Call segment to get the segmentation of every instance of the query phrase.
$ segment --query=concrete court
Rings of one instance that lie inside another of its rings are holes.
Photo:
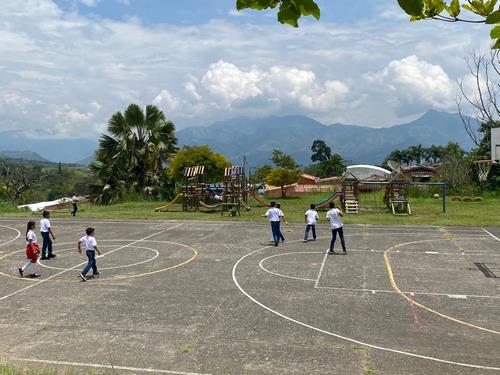
[[[85,370],[114,373],[227,374],[500,374],[500,228],[479,228],[359,225],[345,226],[348,255],[325,255],[331,235],[327,225],[318,225],[318,241],[302,242],[304,226],[297,224],[282,227],[286,241],[278,247],[269,246],[270,228],[266,222],[116,221],[52,220],[56,240],[54,247],[57,258],[42,262],[40,279],[19,279],[17,269],[24,261],[25,220],[0,219],[0,361],[28,367]],[[102,276],[82,283],[77,277],[87,258],[76,253],[76,243],[88,225],[94,226],[99,247],[105,255],[96,259]]]

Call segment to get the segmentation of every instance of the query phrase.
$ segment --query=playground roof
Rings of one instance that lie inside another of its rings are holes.
[[[373,175],[377,175],[390,176],[391,172],[383,168],[373,165],[351,165],[346,168],[346,171],[349,172],[361,180],[365,179]]]

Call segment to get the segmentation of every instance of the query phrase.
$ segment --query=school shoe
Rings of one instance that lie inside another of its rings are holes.
[[[93,277],[99,277],[100,275],[100,273],[99,272],[95,272],[94,274],[93,272]]]
[[[39,258],[42,260],[47,260],[50,258],[46,256],[43,256]]]
[[[332,250],[328,249],[327,253],[330,255],[336,254],[334,250]]]
[[[31,274],[30,277],[33,278],[37,278],[41,276],[42,275],[38,274],[34,273],[35,274]]]
[[[278,245],[277,241],[276,243],[275,241],[274,246],[277,247]]]
[[[50,254],[49,253],[48,258],[55,258],[56,256],[56,254]]]
[[[21,279],[23,276],[23,272],[22,268],[20,268],[18,269]]]
[[[308,240],[306,239],[304,239],[303,242],[308,242]]]
[[[79,276],[80,278],[83,282],[87,281],[86,277],[82,274],[80,272]]]
[[[345,250],[343,250],[343,255],[346,255],[347,253],[347,251]]]

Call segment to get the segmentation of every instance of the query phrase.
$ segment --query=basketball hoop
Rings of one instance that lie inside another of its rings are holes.
[[[496,164],[496,161],[492,160],[479,160],[474,162],[478,167],[478,173],[479,181],[481,182],[485,182],[491,169],[492,164]]]

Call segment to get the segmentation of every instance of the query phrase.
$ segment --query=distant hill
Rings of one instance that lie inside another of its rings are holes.
[[[25,150],[29,147],[32,151],[47,160],[52,162],[75,163],[88,157],[93,154],[98,145],[97,134],[95,140],[83,139],[64,139],[28,138],[20,131],[5,131],[0,133],[0,150],[7,150],[20,151]]]
[[[89,156],[91,157],[88,157],[84,159],[77,161],[76,164],[83,165],[88,165],[94,161],[94,156]]]
[[[474,147],[464,129],[459,115],[443,112],[429,111],[417,120],[407,123],[385,128],[374,128],[363,126],[339,124],[326,125],[305,116],[292,116],[255,118],[240,117],[217,122],[209,126],[185,128],[176,132],[180,146],[209,144],[214,150],[223,154],[236,164],[241,164],[245,155],[249,166],[269,164],[273,149],[279,149],[293,156],[298,163],[304,165],[310,164],[311,146],[314,140],[323,139],[335,153],[339,153],[347,160],[353,163],[379,164],[393,149],[402,149],[419,143],[426,147],[433,145],[444,145],[451,141],[459,143],[466,150]],[[14,150],[25,156],[27,145],[31,145],[32,153],[47,161],[88,165],[93,159],[94,153],[98,146],[97,134],[95,140],[83,139],[27,139],[22,132],[0,132],[0,150]]]
[[[37,153],[32,151],[4,151],[0,150],[0,157],[8,158],[9,159],[26,160],[31,161],[48,162],[48,160],[44,158]]]
[[[361,126],[339,124],[325,125],[305,116],[270,117],[255,119],[243,117],[217,122],[207,127],[194,127],[181,130],[176,133],[180,145],[195,145],[208,144],[216,151],[224,154],[236,164],[241,164],[245,154],[250,166],[269,164],[273,149],[279,149],[294,156],[295,160],[302,165],[310,164],[311,146],[314,140],[322,139],[331,147],[332,151],[355,163],[380,163],[392,150],[405,148],[417,144],[427,147],[433,144],[444,145],[451,141],[459,143],[466,150],[474,146],[463,128],[459,115],[444,112],[430,111],[418,119],[409,123],[385,128],[373,128]]]

